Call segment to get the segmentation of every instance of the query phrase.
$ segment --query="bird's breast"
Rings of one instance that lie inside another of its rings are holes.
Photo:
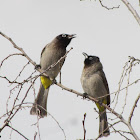
[[[83,73],[81,77],[81,81],[84,92],[93,97],[93,98],[97,98],[105,95],[107,92],[104,85],[103,81],[100,75],[96,73],[92,74],[89,74]]]

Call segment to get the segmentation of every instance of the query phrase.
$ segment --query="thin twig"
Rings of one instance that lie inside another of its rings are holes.
[[[28,94],[28,93],[32,86],[32,84],[31,84],[26,92],[26,93],[24,97],[21,102],[21,103],[16,110],[12,115],[10,118],[9,116],[7,120],[6,118],[4,125],[0,128],[0,133],[8,124],[9,126],[9,123],[19,110],[21,107]],[[32,82],[34,83],[36,79]]]
[[[34,140],[36,140],[37,132],[35,132],[34,136]]]
[[[130,124],[131,122],[131,120],[134,113],[134,111],[137,106],[137,104],[140,98],[140,94],[139,94],[135,101],[135,102],[130,113],[130,115],[128,121]]]
[[[116,6],[117,7],[112,7],[110,8],[106,6],[102,3],[102,0],[99,0],[100,3],[102,7],[103,7],[108,10],[112,10],[120,7],[120,5]]]
[[[62,131],[64,135],[65,140],[66,140],[66,135],[64,130],[56,119],[48,112],[47,111],[48,115],[50,115],[57,124]]]
[[[84,115],[84,118],[82,122],[83,126],[84,134],[84,140],[86,140],[86,133],[85,124],[86,112]]]
[[[137,12],[127,0],[122,0],[122,2],[126,5],[129,10],[133,15],[134,17],[137,21],[140,26],[140,17]]]
[[[8,124],[7,126],[16,132],[24,138],[24,139],[28,140],[30,140],[26,137],[20,132]]]
[[[28,61],[27,64],[24,65],[22,69],[19,73],[15,79],[15,80],[12,81],[16,81],[23,71],[29,63]]]
[[[140,79],[138,79],[128,85],[120,89],[119,90],[119,91],[123,91],[124,90],[128,87],[133,85],[134,84],[138,83],[140,80]],[[111,93],[109,94],[114,94],[118,92],[118,89],[117,91]]]
[[[16,55],[20,56],[18,55],[25,56],[21,53],[13,53],[15,54],[10,54],[10,55],[3,59],[0,65],[0,69],[1,68],[5,60],[7,60],[9,57],[14,56],[18,56]]]
[[[39,140],[41,140],[40,132],[39,123],[39,116],[37,114],[37,124],[38,134]]]
[[[121,87],[126,74],[126,71],[125,70],[128,64],[128,62],[126,62],[123,68],[123,69],[119,83],[119,86],[117,92],[116,91],[115,96],[113,100],[111,101],[114,102],[115,100],[116,97],[116,101],[113,109],[115,109],[118,103],[118,100]]]
[[[35,66],[36,64],[33,60],[29,59],[31,58],[29,57],[28,56],[23,49],[18,47],[13,40],[6,35],[4,33],[0,32],[1,35],[10,41],[13,45],[13,47],[17,49],[22,52],[22,53],[29,61],[31,63]]]
[[[2,78],[6,80],[11,84],[11,83],[15,83],[19,85],[19,84],[23,84],[22,83],[15,81],[11,81],[5,76],[0,76],[0,78]]]
[[[114,132],[119,134],[127,140],[131,140],[123,134],[122,134],[120,130],[116,130],[112,125],[112,129],[113,128]],[[113,131],[111,132],[112,134],[113,132]]]
[[[7,121],[13,112],[14,108],[14,107],[16,103],[16,102],[18,99],[20,93],[22,89],[22,84],[17,95],[15,99],[14,100],[13,106],[8,118],[7,117]],[[10,98],[11,97],[9,97],[6,104],[7,105],[6,109],[7,107],[7,114],[8,112],[8,102]]]
[[[133,62],[136,60],[132,59],[132,62],[130,59],[129,61],[131,61],[130,63],[130,65],[126,71],[129,70],[128,73],[127,84],[126,89],[125,100],[124,105],[123,105],[121,114],[123,114],[126,104],[127,100],[128,93],[128,89],[129,85],[128,87],[130,80],[130,75],[132,70]]]

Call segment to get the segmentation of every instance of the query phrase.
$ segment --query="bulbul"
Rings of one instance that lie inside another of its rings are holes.
[[[107,104],[109,107],[110,103],[110,96],[108,84],[105,74],[103,70],[103,67],[100,61],[99,57],[95,56],[89,56],[85,53],[83,53],[84,57],[85,55],[84,66],[81,77],[81,82],[84,92],[88,95],[98,100],[99,102],[100,103],[96,103],[97,108],[98,106],[99,112],[99,135],[100,137],[104,136],[108,136],[110,133],[108,126],[107,118],[106,109],[105,107],[101,106],[101,103]]]
[[[59,35],[53,39],[50,43],[46,45],[42,51],[40,61],[40,65],[41,69],[45,71],[46,70],[45,74],[46,74],[50,77],[41,76],[40,79],[41,79],[40,88],[36,99],[35,99],[33,107],[31,109],[30,114],[33,115],[38,115],[41,117],[43,117],[47,115],[47,100],[49,89],[55,79],[60,71],[64,63],[65,59],[66,58],[62,59],[59,63],[58,61],[64,56],[66,52],[66,48],[69,44],[74,37],[75,39],[75,34],[67,35],[69,34],[61,34]],[[50,66],[56,63],[57,61],[58,63],[53,67],[51,69],[47,70]],[[53,80],[50,80],[51,79]]]

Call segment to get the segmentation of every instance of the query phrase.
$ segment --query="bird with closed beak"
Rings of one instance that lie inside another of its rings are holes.
[[[40,115],[38,116],[43,117],[47,116],[47,101],[49,89],[55,79],[60,71],[64,63],[65,59],[66,58],[61,59],[66,53],[66,49],[69,44],[74,37],[75,39],[75,34],[70,34],[72,35],[66,34],[61,34],[59,35],[53,39],[50,43],[46,45],[42,51],[40,61],[40,65],[41,69],[45,71],[45,74],[49,77],[43,76],[40,77],[41,81],[40,84],[40,88],[37,97],[34,102],[33,106],[31,109],[30,114],[33,115]],[[53,67],[49,69],[48,68],[53,65]],[[58,62],[55,66],[54,64],[57,62]],[[61,60],[61,61],[58,60],[62,59]]]
[[[101,105],[101,103],[103,103],[109,106],[110,106],[110,96],[108,84],[105,74],[103,70],[103,67],[100,61],[99,57],[95,56],[91,56],[86,54],[87,53],[83,53],[84,57],[85,55],[84,66],[81,77],[81,82],[84,92],[88,95],[98,100],[100,102],[95,104],[99,110],[99,135],[100,137],[104,136],[108,136],[110,133],[107,120],[106,108]]]

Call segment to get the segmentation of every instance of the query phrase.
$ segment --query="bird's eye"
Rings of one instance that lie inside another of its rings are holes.
[[[62,37],[66,37],[66,34],[62,34]]]
[[[89,60],[93,60],[93,57],[89,57]]]

